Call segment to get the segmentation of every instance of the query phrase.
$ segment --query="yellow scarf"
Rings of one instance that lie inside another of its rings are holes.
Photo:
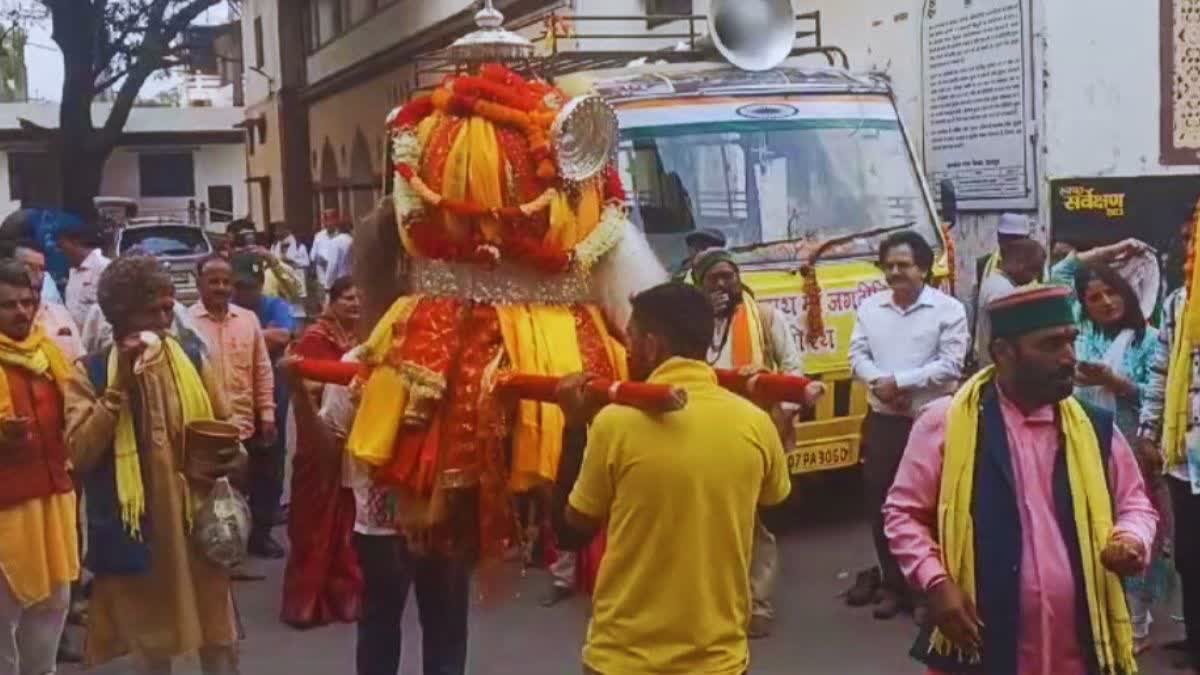
[[[1188,244],[1190,248],[1188,259],[1190,263],[1189,278],[1185,281],[1184,296],[1179,304],[1175,319],[1175,326],[1168,367],[1163,416],[1163,448],[1166,455],[1165,470],[1181,465],[1186,459],[1185,444],[1189,418],[1189,396],[1191,383],[1193,347],[1200,341],[1200,308],[1193,306],[1193,298],[1200,298],[1200,239],[1196,231],[1200,224],[1200,203],[1198,203],[1193,225],[1193,233]]]
[[[1065,452],[1075,520],[1083,562],[1082,568],[1087,598],[1088,615],[1101,672],[1133,673],[1137,671],[1130,620],[1120,578],[1101,567],[1100,556],[1113,527],[1112,504],[1097,439],[1086,412],[1073,397],[1057,403],[1066,445]],[[968,380],[954,397],[948,412],[937,515],[941,549],[941,560],[951,578],[974,603],[976,599],[974,532],[972,506],[981,394],[994,377],[994,367],[988,367]],[[936,628],[931,643],[934,652],[947,655],[958,649]]]
[[[19,342],[0,333],[0,362],[27,370],[37,375],[47,375],[59,385],[60,389],[71,376],[71,366],[66,357],[57,345],[45,332],[43,326],[37,322],[29,336]],[[8,382],[4,371],[0,368],[0,419],[12,418],[15,414]]]
[[[145,509],[145,495],[131,406],[127,398],[118,415],[114,444],[114,457],[118,499],[124,524],[131,536],[138,540],[142,538],[140,526]],[[202,380],[186,353],[176,340],[168,337],[153,347],[147,347],[135,368],[141,371],[165,358],[178,393],[185,425],[193,421],[213,419],[213,411],[209,397]],[[117,352],[115,348],[110,352],[107,366],[109,383],[115,381],[117,374]]]

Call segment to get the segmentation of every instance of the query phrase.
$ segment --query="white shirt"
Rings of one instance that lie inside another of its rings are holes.
[[[1015,284],[999,271],[995,271],[982,281],[979,291],[976,310],[975,353],[979,368],[992,364],[989,348],[991,330],[990,316],[986,309],[990,303],[1010,293],[1016,289]]]
[[[854,375],[868,384],[887,376],[894,377],[899,388],[912,398],[907,406],[888,406],[868,392],[871,409],[882,414],[914,416],[926,403],[953,392],[957,386],[970,339],[965,310],[958,300],[926,285],[915,303],[904,310],[895,304],[892,291],[878,293],[865,300],[858,309],[849,350],[849,356]]]
[[[89,309],[96,304],[98,286],[100,277],[111,261],[103,255],[99,249],[94,249],[78,267],[74,267],[70,270],[65,295],[65,304],[68,310],[76,324],[82,326],[86,320]]]
[[[325,290],[329,290],[337,279],[350,274],[350,250],[352,239],[348,234],[339,232],[331,236],[328,231],[323,229],[314,236],[312,251],[312,258],[315,266],[317,280]]]
[[[281,241],[275,243],[271,249],[272,255],[296,269],[303,270],[308,268],[311,264],[307,248],[303,244],[298,242],[293,235],[289,235]],[[284,251],[284,244],[288,244],[286,254]]]
[[[388,536],[398,534],[394,521],[388,489],[377,487],[371,478],[371,467],[355,459],[348,451],[344,451],[342,471],[342,485],[352,489],[356,503],[354,533],[372,536]],[[345,440],[353,424],[357,409],[349,388],[344,386],[327,384],[324,390],[319,416],[339,440]],[[348,353],[342,361],[358,362],[357,349]]]
[[[86,354],[83,348],[79,329],[64,306],[43,301],[39,309],[36,319],[42,326],[46,333],[57,345],[69,361],[73,362]]]

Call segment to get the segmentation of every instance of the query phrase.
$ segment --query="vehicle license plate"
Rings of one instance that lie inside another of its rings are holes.
[[[851,466],[858,462],[859,456],[857,447],[848,440],[825,445],[800,447],[787,454],[789,473],[794,474],[799,474],[841,468]]]

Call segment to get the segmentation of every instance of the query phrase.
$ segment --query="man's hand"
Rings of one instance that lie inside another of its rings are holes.
[[[1131,257],[1146,249],[1147,245],[1143,242],[1135,238],[1128,238],[1115,244],[1099,247],[1077,254],[1080,262],[1085,263],[1106,263]]]
[[[891,376],[886,376],[876,379],[870,386],[872,391],[878,399],[884,403],[892,403],[897,401],[903,392],[897,385],[895,377]]]
[[[807,385],[804,392],[805,405],[809,407],[814,407],[821,398],[825,395],[827,388],[823,382],[814,380]]]
[[[1162,473],[1164,464],[1163,455],[1157,443],[1145,438],[1138,438],[1133,445],[1134,454],[1140,468],[1144,475],[1154,476]]]
[[[570,427],[586,426],[606,403],[598,399],[588,388],[589,383],[594,380],[596,376],[586,373],[575,373],[561,378],[556,389],[556,397]]]
[[[273,445],[278,439],[278,431],[274,419],[265,419],[260,422],[259,429],[259,441],[265,445]]]
[[[1122,577],[1129,577],[1139,575],[1143,568],[1143,562],[1145,555],[1145,548],[1141,541],[1131,535],[1120,533],[1113,533],[1101,554],[1101,562],[1108,570]]]
[[[933,587],[928,594],[930,617],[934,623],[950,641],[962,648],[977,651],[982,647],[982,623],[972,602],[953,581],[947,578]]]
[[[776,404],[768,411],[776,427],[785,451],[793,447],[795,442],[795,418],[799,410],[793,407],[785,407],[784,405]]]
[[[731,297],[728,293],[721,291],[716,291],[709,295],[710,303],[716,315],[723,316],[728,309],[731,301]]]
[[[115,344],[117,351],[117,375],[115,385],[121,387],[126,386],[133,382],[133,367],[137,360],[145,350],[146,346],[138,333],[126,336]]]
[[[1111,369],[1106,365],[1100,363],[1081,361],[1077,363],[1075,379],[1076,384],[1083,387],[1098,386],[1108,388],[1113,382],[1115,375]]]

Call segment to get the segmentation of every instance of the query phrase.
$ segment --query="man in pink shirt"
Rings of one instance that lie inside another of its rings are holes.
[[[260,324],[254,311],[232,304],[233,274],[230,262],[218,255],[200,261],[197,272],[201,301],[190,308],[196,327],[214,351],[211,358],[221,379],[232,414],[231,421],[239,427],[242,440],[250,454],[250,501],[253,523],[249,549],[252,554],[273,558],[282,557],[284,552],[270,536],[279,495],[266,478],[260,479],[256,467],[270,451],[277,438],[272,364]]]
[[[1109,415],[1071,401],[1075,367],[1074,343],[1077,331],[1065,287],[1040,287],[1007,295],[988,306],[993,328],[991,350],[996,365],[975,376],[953,397],[932,402],[917,419],[883,510],[886,537],[906,579],[929,597],[931,625],[924,627],[912,654],[937,672],[1039,675],[1123,673],[1135,665],[1124,599],[1116,577],[1136,574],[1144,568],[1158,518],[1146,494],[1135,457]],[[1091,504],[1084,521],[1105,529],[1091,534],[1076,527],[1075,504]],[[1077,477],[1094,465],[1093,481]],[[965,568],[964,559],[974,560],[973,569]]]

